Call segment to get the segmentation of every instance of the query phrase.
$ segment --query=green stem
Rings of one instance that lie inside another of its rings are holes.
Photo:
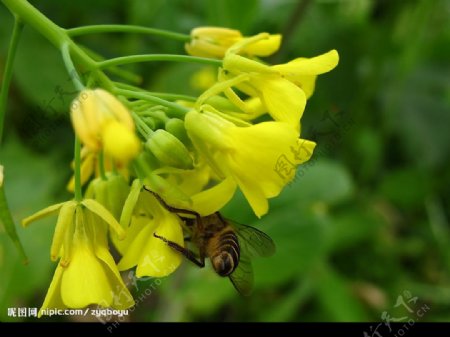
[[[122,69],[118,67],[113,67],[108,69],[108,72],[115,75],[125,80],[129,81],[133,83],[140,84],[142,81],[142,77],[130,71]],[[79,45],[82,50],[90,57],[95,61],[104,61],[105,59],[104,57],[90,49],[84,46]]]
[[[180,105],[152,95],[145,92],[139,92],[121,89],[115,89],[114,92],[118,95],[122,95],[124,96],[147,101],[164,106],[168,107],[168,108],[172,109],[173,115],[172,117],[177,117],[183,119],[186,113],[192,109]]]
[[[65,67],[70,76],[71,80],[72,80],[73,84],[78,91],[81,91],[85,89],[85,88],[77,71],[75,67],[71,58],[69,47],[69,43],[64,43],[61,48],[61,52]]]
[[[178,62],[197,63],[218,66],[222,66],[222,61],[214,59],[201,57],[197,57],[185,55],[161,54],[146,54],[142,55],[135,55],[119,57],[99,62],[97,62],[97,68],[105,68],[120,65],[143,62],[164,61]]]
[[[149,136],[153,134],[153,130],[143,121],[139,115],[134,112],[131,112],[133,118],[135,122],[137,127],[140,131],[142,135],[145,139],[146,141],[149,137]]]
[[[12,13],[21,18],[22,21],[35,29],[51,43],[60,50],[64,44],[68,44],[68,48],[73,59],[76,64],[86,71],[95,71],[94,73],[100,83],[108,90],[112,90],[112,85],[110,80],[103,73],[96,70],[96,62],[91,58],[76,44],[72,41],[66,32],[66,30],[58,26],[27,1],[25,0],[1,0],[4,4]]]
[[[187,95],[168,93],[156,92],[152,92],[146,91],[146,90],[139,87],[124,83],[120,82],[113,82],[113,83],[116,87],[120,89],[133,90],[143,92],[145,92],[156,97],[169,100],[183,100],[195,102],[197,99],[196,97]]]
[[[75,189],[74,187],[75,200],[79,202],[83,201],[82,200],[81,176],[81,144],[79,139],[77,135],[75,135],[74,146],[74,181]]]
[[[9,88],[12,76],[13,65],[17,49],[18,44],[23,27],[23,25],[19,18],[16,15],[15,19],[12,35],[10,42],[6,63],[4,73],[2,84],[0,91],[0,145],[1,145],[3,133],[4,125],[4,120],[6,113],[7,98],[8,96]]]
[[[68,29],[66,31],[70,37],[88,34],[103,33],[112,33],[117,32],[145,34],[155,35],[172,39],[184,42],[189,42],[191,39],[190,35],[183,34],[164,30],[134,25],[128,25],[108,24],[106,25],[94,25],[79,27]]]

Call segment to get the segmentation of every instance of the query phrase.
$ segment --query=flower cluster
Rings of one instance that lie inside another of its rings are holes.
[[[100,88],[82,90],[71,106],[71,117],[75,133],[83,145],[81,153],[81,164],[67,188],[71,191],[77,190],[77,182],[84,187],[84,197],[48,207],[23,221],[24,225],[52,213],[59,212],[50,253],[51,259],[59,262],[42,308],[77,308],[94,305],[124,309],[133,305],[134,301],[118,272],[136,267],[136,276],[164,277],[173,272],[181,264],[182,256],[154,236],[155,233],[183,247],[183,223],[180,218],[163,207],[153,195],[144,190],[144,186],[158,194],[169,204],[175,207],[194,210],[204,216],[220,210],[233,196],[238,189],[243,193],[255,214],[260,217],[268,212],[268,199],[276,197],[294,177],[296,167],[311,158],[315,142],[301,138],[301,120],[307,101],[313,93],[317,76],[333,69],[338,64],[338,53],[334,50],[312,58],[298,58],[284,64],[270,65],[257,58],[271,55],[279,49],[282,36],[263,33],[245,38],[239,31],[213,27],[202,27],[193,30],[186,51],[191,55],[221,60],[215,83],[192,102],[172,100],[166,101],[150,99],[144,90],[114,86],[110,91]],[[109,241],[122,256],[117,263],[110,254]]]

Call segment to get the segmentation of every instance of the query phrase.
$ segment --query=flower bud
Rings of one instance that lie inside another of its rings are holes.
[[[173,135],[178,139],[184,144],[188,145],[190,144],[190,140],[187,134],[184,123],[185,122],[180,119],[174,118],[172,118],[165,123],[165,127],[166,131]]]
[[[186,52],[193,56],[219,58],[223,58],[228,49],[236,43],[247,39],[237,30],[218,27],[199,27],[191,30],[191,41],[185,45]],[[240,48],[240,54],[243,54],[251,56],[259,56],[263,57],[271,55],[279,49],[281,42],[281,35],[278,34],[274,35],[266,34],[263,39],[259,39]]]
[[[102,89],[97,89],[93,90],[88,89],[82,91],[72,103],[71,108],[71,115],[72,123],[76,133],[83,143],[91,150],[96,151],[104,148],[107,153],[120,162],[126,162],[133,158],[139,150],[140,145],[136,135],[134,133],[134,122],[127,108],[114,96]]]
[[[127,128],[122,124],[116,121],[112,121],[105,126],[102,135],[102,141],[103,139],[105,153],[118,160],[122,162],[128,162],[136,156],[140,150],[141,145],[139,140],[136,136],[135,133]]]
[[[163,164],[173,167],[183,169],[191,169],[193,166],[193,162],[189,153],[184,144],[173,135],[166,131],[161,129],[159,129],[153,133],[147,141],[145,147]]]
[[[218,27],[199,27],[192,30],[191,33],[192,40],[184,46],[187,52],[187,53],[193,56],[220,58],[224,56],[227,49],[236,42],[243,38],[241,34],[238,30]]]

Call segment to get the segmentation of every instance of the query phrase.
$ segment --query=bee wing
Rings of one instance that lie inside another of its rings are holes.
[[[272,239],[268,235],[261,231],[253,227],[245,225],[233,223],[236,229],[237,234],[239,239],[239,244],[242,251],[249,255],[250,259],[256,256],[267,257],[273,255],[275,252],[275,245]]]
[[[252,291],[254,282],[252,265],[249,257],[244,255],[244,256],[241,255],[239,263],[237,267],[231,275],[229,276],[230,280],[235,288],[241,295],[245,296],[249,296]]]

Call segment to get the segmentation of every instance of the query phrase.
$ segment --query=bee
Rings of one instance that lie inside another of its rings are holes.
[[[228,277],[237,291],[247,297],[252,291],[254,279],[251,259],[256,256],[267,257],[273,255],[275,251],[275,244],[269,236],[254,227],[234,223],[226,219],[218,212],[205,216],[201,216],[195,211],[177,208],[170,206],[156,193],[148,189],[144,185],[144,189],[153,194],[163,207],[179,216],[184,222],[191,236],[184,241],[191,241],[198,249],[198,254],[186,248],[155,233],[153,235],[164,242],[199,267],[205,267],[205,258],[209,258],[216,273],[223,277]]]

